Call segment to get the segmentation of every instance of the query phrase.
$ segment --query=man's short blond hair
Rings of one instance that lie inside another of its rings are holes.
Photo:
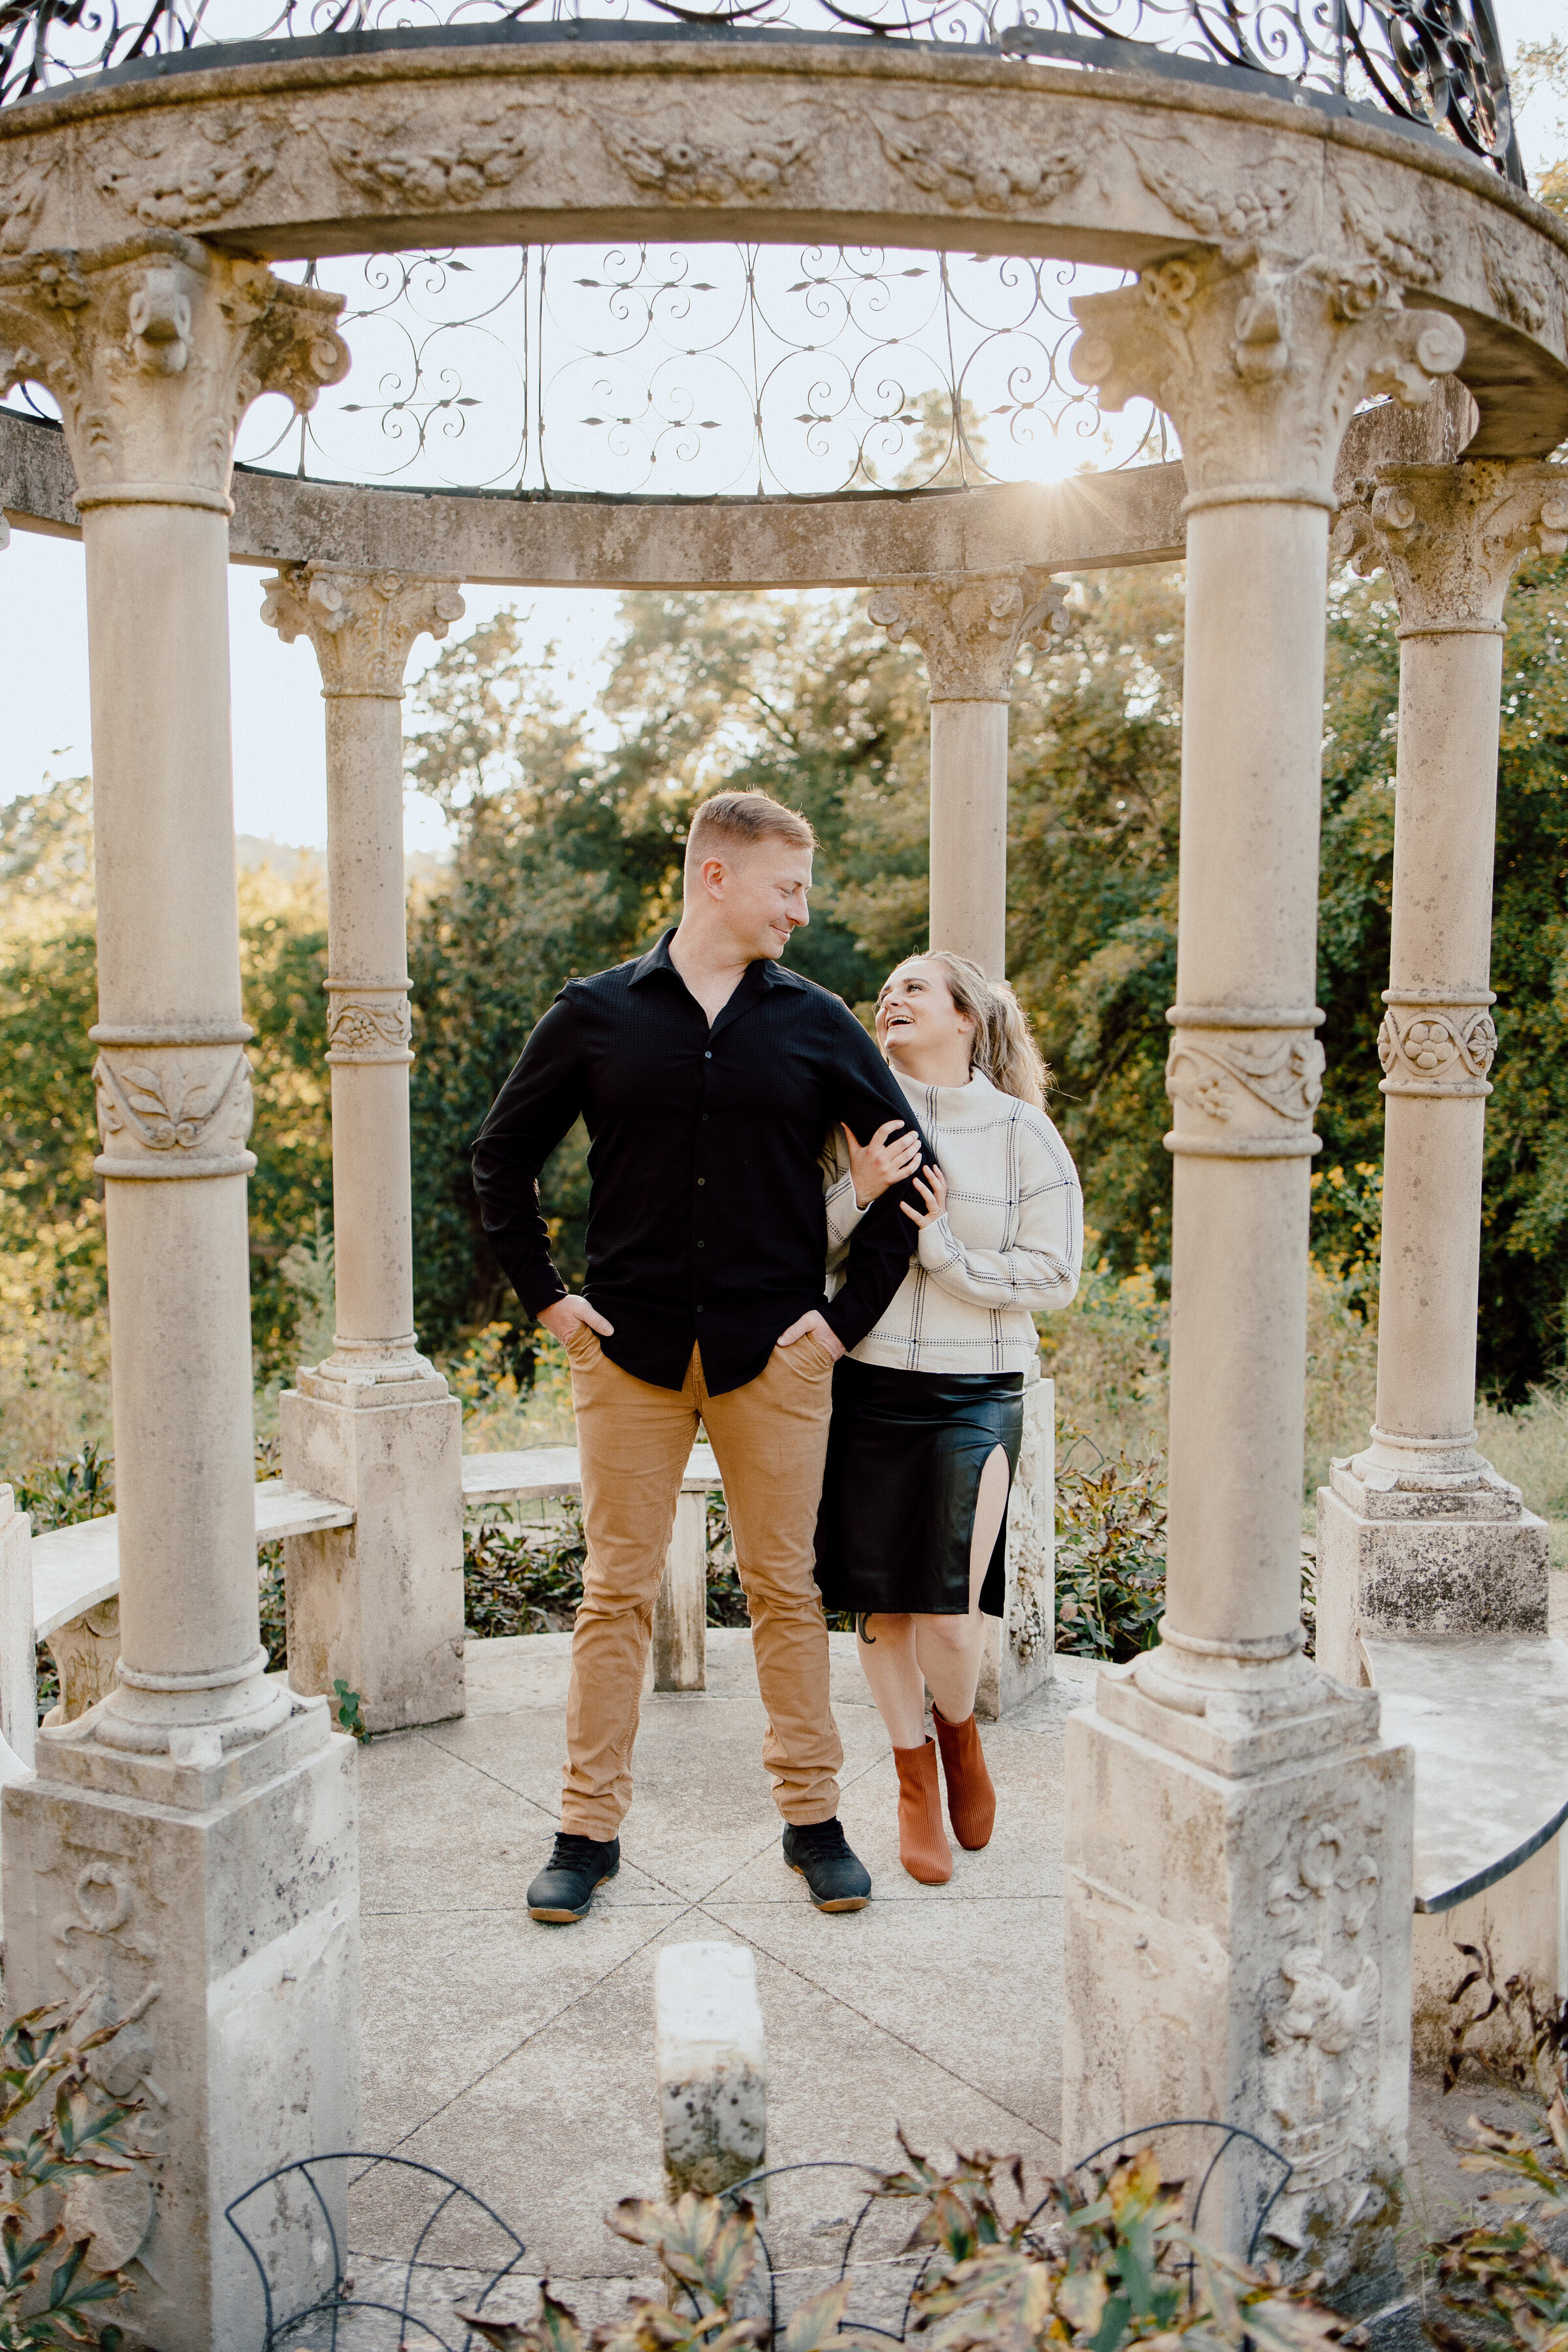
[[[714,795],[699,806],[690,823],[685,855],[686,869],[694,870],[707,856],[721,856],[770,838],[784,841],[798,849],[815,850],[817,842],[806,818],[760,792],[728,792]]]

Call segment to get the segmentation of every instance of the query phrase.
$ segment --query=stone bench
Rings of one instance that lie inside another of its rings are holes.
[[[1562,1828],[1568,1820],[1568,1643],[1538,1636],[1458,1635],[1424,1639],[1361,1635],[1367,1673],[1382,1701],[1382,1733],[1390,1745],[1408,1745],[1415,1754],[1414,2028],[1417,2059],[1434,2063],[1442,2058],[1456,2012],[1449,1998],[1468,1966],[1457,1946],[1481,1944],[1496,1926],[1505,1930],[1494,1945],[1500,1977],[1523,1969],[1550,2001],[1558,1996],[1563,1959]]]

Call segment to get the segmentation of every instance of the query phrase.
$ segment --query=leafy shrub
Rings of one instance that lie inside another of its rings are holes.
[[[1034,2347],[1084,2345],[1102,2352],[1145,2345],[1163,2352],[1304,2352],[1336,2341],[1347,2324],[1269,2271],[1255,2271],[1200,2242],[1183,2224],[1180,2184],[1164,2182],[1150,2148],[1125,2157],[1095,2175],[1087,2199],[1069,2179],[1052,2180],[1040,2205],[1026,2210],[1022,2163],[976,2152],[944,2175],[902,2142],[910,2169],[883,2178],[875,2195],[921,2207],[906,2252],[924,2256],[910,2298],[909,2338],[937,2352],[1031,2352]],[[626,2199],[609,2221],[620,2235],[657,2253],[670,2289],[668,2302],[642,2298],[622,2317],[587,2336],[570,2309],[542,2287],[539,2316],[523,2324],[472,2309],[457,2315],[501,2352],[726,2352],[769,2344],[771,2329],[746,2292],[754,2269],[757,2220],[742,2191],[728,2200],[687,2194],[673,2205]],[[889,2339],[842,2326],[852,2283],[843,2278],[799,2305],[779,2335],[780,2352],[871,2352]]]
[[[47,1463],[15,1483],[16,1507],[30,1515],[36,1534],[110,1515],[114,1508],[113,1456],[97,1442],[89,1440],[70,1457]]]
[[[1097,1468],[1074,1468],[1070,1455],[1081,1440],[1068,1434],[1068,1460],[1057,1472],[1056,1646],[1062,1652],[1115,1662],[1129,1660],[1156,1643],[1158,1621],[1164,1605],[1165,1554],[1164,1460],[1101,1459]]]
[[[557,1517],[532,1526],[485,1522],[464,1530],[465,1629],[477,1638],[569,1630],[583,1595],[583,1570],[587,1553],[580,1502],[567,1498],[557,1507]]]
[[[0,2352],[36,2352],[36,2347],[99,2345],[103,2352],[115,2352],[124,2336],[116,2324],[96,2328],[88,2312],[116,2301],[130,2284],[121,2272],[102,2273],[86,2268],[92,2230],[78,2227],[72,2191],[89,2188],[104,2177],[135,2175],[141,2155],[125,2130],[142,2103],[107,2098],[95,2077],[95,2059],[135,2014],[82,2032],[84,2021],[100,2000],[99,1988],[90,1988],[72,2003],[60,2002],[29,2011],[5,2029],[0,2047]],[[38,2216],[46,2201],[57,2218],[45,2223]]]

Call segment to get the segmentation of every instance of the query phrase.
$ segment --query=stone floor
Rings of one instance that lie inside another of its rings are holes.
[[[656,1955],[667,1942],[737,1937],[752,1947],[769,2042],[769,2164],[892,2160],[899,2125],[921,2148],[985,2146],[1047,2171],[1060,2167],[1062,1737],[1067,1714],[1088,1695],[1087,1667],[1068,1660],[1062,1677],[984,1736],[1000,1801],[996,1834],[984,1853],[960,1855],[949,1886],[921,1888],[897,1864],[894,1765],[846,1634],[833,1637],[833,1694],[846,1750],[842,1817],[851,1842],[874,1874],[874,1901],[857,1915],[819,1916],[779,1856],[779,1828],[759,1759],[762,1717],[746,1633],[710,1633],[708,1692],[646,1699],[620,1873],[582,1926],[547,1929],[528,1919],[524,1891],[548,1848],[557,1812],[568,1635],[470,1643],[466,1719],[376,1741],[362,1757],[365,2036],[363,2146],[438,2168],[477,2193],[527,2242],[519,2276],[548,2273],[587,2318],[608,2317],[648,2264],[603,2221],[617,2199],[659,2188],[651,1991]],[[858,2202],[854,2174],[810,2172],[774,2191],[776,2263],[808,2270],[835,2256]],[[1478,2097],[1417,2087],[1411,2185],[1413,2209],[1441,2235],[1472,2193],[1447,2143]],[[417,2176],[370,2182],[353,2200],[355,2266],[408,2252],[422,2212]],[[472,2211],[447,2213],[428,2250],[458,2288],[506,2258]]]

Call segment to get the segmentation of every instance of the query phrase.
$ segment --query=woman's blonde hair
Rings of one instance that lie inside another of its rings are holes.
[[[1026,1014],[1009,983],[989,978],[976,962],[952,951],[933,950],[903,960],[935,965],[941,971],[955,1006],[973,1020],[974,1026],[970,1065],[999,1090],[1041,1108],[1055,1081],[1034,1040]]]

